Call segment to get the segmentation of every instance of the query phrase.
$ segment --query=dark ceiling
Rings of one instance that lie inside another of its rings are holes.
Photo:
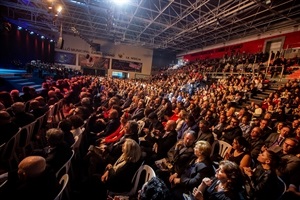
[[[248,36],[261,34],[267,31],[276,30],[283,28],[297,27],[300,23],[300,0],[129,0],[128,4],[120,6],[115,5],[111,0],[51,0],[32,0],[2,0],[0,3],[1,12],[4,19],[38,33],[51,37],[59,36],[60,25],[62,25],[63,34],[73,34],[81,37],[90,43],[97,39],[104,39],[109,40],[118,44],[123,43],[133,45],[138,45],[153,49],[158,49],[171,51],[174,53],[178,53],[205,47]],[[56,17],[54,12],[48,9],[49,5],[53,5],[53,11],[58,4],[64,8]]]

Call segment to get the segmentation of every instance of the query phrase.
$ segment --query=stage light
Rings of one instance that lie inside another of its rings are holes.
[[[22,27],[18,26],[18,30],[22,30]]]
[[[57,12],[60,13],[62,10],[62,6],[58,6],[57,8]]]
[[[113,2],[114,3],[118,5],[123,5],[129,2],[129,0],[112,0]]]
[[[44,39],[46,37],[42,36],[41,35],[41,39]]]
[[[50,41],[51,42],[53,42],[52,38]]]
[[[32,35],[35,33],[32,31],[29,33]]]

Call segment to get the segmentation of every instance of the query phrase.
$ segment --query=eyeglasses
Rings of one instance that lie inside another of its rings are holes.
[[[292,147],[296,146],[294,145],[292,145],[286,142],[283,143],[286,145]]]

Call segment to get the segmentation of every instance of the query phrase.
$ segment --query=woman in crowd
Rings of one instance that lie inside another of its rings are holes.
[[[244,167],[250,167],[251,161],[251,157],[249,151],[250,144],[249,144],[245,138],[241,136],[237,136],[234,140],[232,144],[232,147],[227,149],[227,151],[225,154],[225,160],[229,160],[233,162],[234,162],[241,167],[241,170]]]
[[[177,200],[182,198],[182,193],[187,193],[191,192],[193,188],[198,186],[201,182],[203,178],[208,177],[210,177],[214,175],[214,171],[211,160],[210,159],[211,150],[211,145],[206,141],[201,141],[201,140],[195,143],[194,152],[195,157],[190,164],[184,171],[182,174],[175,173],[170,176],[169,179],[170,182],[173,187],[172,190],[174,193],[174,198],[175,196]]]
[[[141,150],[137,142],[131,139],[126,139],[122,147],[122,155],[118,158],[116,162],[107,165],[103,174],[94,174],[91,180],[90,184],[87,184],[89,192],[86,194],[91,195],[89,199],[107,199],[107,190],[114,192],[128,192],[133,186],[131,181],[135,173],[141,164]]]
[[[266,150],[259,154],[259,155],[257,159],[258,163],[257,167],[254,169],[252,169],[248,167],[244,167],[243,170],[246,175],[247,181],[248,181],[250,186],[250,190],[248,192],[250,196],[251,199],[257,200],[274,199],[278,199],[280,196],[280,188],[278,188],[278,181],[279,181],[277,177],[276,170],[280,163],[280,158],[277,154],[272,151],[268,150]]]
[[[203,179],[201,184],[196,188],[194,189],[193,193],[193,197],[197,200],[208,200],[206,199],[215,200],[240,200],[243,189],[242,187],[244,184],[242,172],[238,165],[236,163],[226,160],[224,160],[219,163],[219,167],[216,171],[215,178],[209,178],[207,177]]]

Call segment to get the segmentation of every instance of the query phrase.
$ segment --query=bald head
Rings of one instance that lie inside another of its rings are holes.
[[[45,171],[46,167],[46,161],[43,157],[39,156],[28,156],[21,161],[18,166],[18,173],[20,177],[20,178],[27,179],[33,178],[40,175],[41,174]]]

